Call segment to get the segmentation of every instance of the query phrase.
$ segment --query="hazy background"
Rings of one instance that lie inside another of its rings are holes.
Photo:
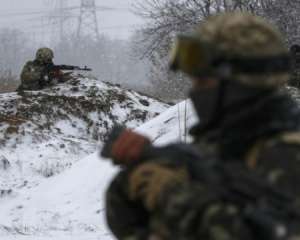
[[[12,27],[20,29],[27,34],[33,39],[39,42],[47,42],[49,37],[55,38],[54,34],[58,32],[58,19],[56,19],[57,24],[54,23],[55,19],[50,17],[60,14],[56,9],[59,5],[57,0],[1,0],[0,21],[0,27]],[[113,38],[118,38],[125,39],[129,37],[137,26],[141,24],[142,20],[131,12],[134,0],[96,0],[96,5],[114,8],[116,10],[98,10],[97,13],[99,32],[107,35]],[[78,23],[79,9],[75,9],[73,10],[65,10],[66,14],[69,18],[65,20],[64,24],[67,30],[76,30],[77,23]],[[65,8],[80,6],[80,0],[63,0]]]
[[[92,74],[101,80],[120,84],[126,87],[142,91],[149,88],[149,83],[147,74],[149,63],[145,60],[141,60],[136,51],[134,46],[136,30],[140,28],[144,21],[133,13],[133,6],[134,0],[95,0],[97,8],[97,20],[99,36],[97,39],[89,31],[85,32],[88,27],[83,29],[83,34],[79,40],[77,33],[79,23],[80,9],[80,0],[1,0],[0,19],[0,80],[1,86],[0,91],[12,91],[19,85],[20,81],[19,76],[23,66],[28,60],[34,59],[35,53],[38,48],[46,46],[52,48],[55,54],[54,62],[57,64],[63,64],[89,66],[94,70]]]
[[[81,1],[94,1],[92,0],[1,0],[0,22],[0,91],[14,90],[19,83],[19,76],[22,68],[26,61],[33,59],[36,51],[39,47],[46,46],[50,47],[54,50],[55,56],[54,63],[85,66],[92,67],[94,76],[101,80],[120,84],[125,87],[140,91],[169,100],[179,100],[185,97],[185,92],[190,87],[185,75],[170,73],[168,64],[170,47],[176,35],[191,30],[209,15],[225,11],[244,11],[259,15],[276,25],[284,35],[285,42],[287,47],[300,43],[300,0],[249,0],[245,1],[235,0],[182,0],[178,1],[170,0],[95,0],[99,34],[96,38],[90,23],[82,27],[83,32],[79,38],[77,32],[79,20]],[[140,18],[136,15],[144,17]]]

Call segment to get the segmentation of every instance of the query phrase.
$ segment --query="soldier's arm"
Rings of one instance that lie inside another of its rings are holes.
[[[229,202],[223,202],[217,192],[212,188],[200,182],[188,182],[184,184],[170,187],[161,193],[156,210],[160,214],[160,218],[162,222],[166,223],[169,231],[176,234],[175,236],[184,236],[188,239],[255,239],[251,236],[253,228],[245,223],[239,208]],[[278,189],[280,189],[291,196],[295,197],[296,208],[300,206],[300,191],[299,187],[300,177],[300,143],[298,138],[293,137],[289,139],[291,141],[278,141],[265,145],[259,152],[256,163],[252,166],[253,170]]]
[[[135,239],[147,239],[144,234],[148,235],[160,236],[160,239],[185,239],[190,240],[197,239],[218,240],[227,239],[234,240],[243,239],[247,240],[253,239],[251,230],[245,223],[238,207],[230,203],[224,203],[219,192],[215,189],[200,182],[191,181],[182,167],[175,166],[164,159],[158,159],[141,164],[135,168],[130,170],[124,175],[119,175],[111,185],[107,194],[107,220],[110,227],[118,239],[125,239],[125,236],[131,236]],[[142,234],[143,238],[139,238]]]
[[[183,239],[192,240],[196,239],[219,240],[241,240],[239,239],[248,240],[253,239],[251,229],[245,223],[239,208],[229,202],[222,202],[221,194],[211,187],[199,182],[186,182],[170,185],[160,194],[156,208],[153,211],[154,221],[158,221],[157,225],[162,225],[165,230],[166,237],[169,239]]]
[[[199,182],[194,182],[190,180],[188,171],[182,163],[184,156],[176,154],[176,158],[180,158],[180,161],[175,161],[174,158],[165,158],[170,152],[165,149],[155,154],[156,158],[152,158],[133,167],[125,170],[126,174],[120,173],[110,186],[107,192],[106,204],[107,208],[107,221],[112,231],[118,239],[124,239],[128,238],[139,239],[140,234],[152,234],[162,236],[163,239],[181,239],[200,239],[204,237],[207,239],[233,239],[250,239],[251,234],[249,230],[242,220],[239,209],[231,204],[223,203],[220,195],[215,189]],[[127,149],[133,148],[131,143],[127,148],[127,142],[133,143],[135,138],[134,135],[130,134],[131,141],[116,141],[122,143],[118,144],[114,143],[114,147],[121,146],[121,150],[115,149],[113,156],[117,157],[117,164],[127,165],[132,156],[137,154],[127,153]],[[149,239],[144,236],[141,239]],[[130,155],[130,158],[123,158]],[[145,141],[136,141],[139,143]],[[138,140],[142,136],[138,136]],[[126,147],[123,146],[125,142]]]
[[[199,181],[195,182],[189,180],[180,182],[172,182],[161,189],[156,199],[156,204],[152,204],[151,215],[159,223],[155,225],[162,225],[166,233],[171,235],[167,238],[202,239],[234,239],[254,239],[255,234],[252,227],[246,223],[240,208],[231,202],[224,202],[217,190]],[[300,176],[300,146],[298,142],[293,142],[289,143],[280,141],[275,143],[266,145],[259,153],[256,164],[253,169],[261,176],[273,185],[291,195],[296,197],[296,204],[300,204],[300,192],[299,188]],[[154,181],[154,188],[153,192],[155,192],[159,181]],[[145,174],[150,175],[148,170]],[[166,174],[157,174],[161,176]],[[142,185],[146,185],[144,181]]]
[[[148,226],[149,226],[148,218],[148,214],[140,203],[134,202],[129,200],[127,192],[127,185],[128,171],[123,170],[116,176],[109,186],[106,192],[106,219],[109,227],[117,239],[121,239],[123,240],[127,239],[134,240],[144,240],[148,238],[149,232]]]

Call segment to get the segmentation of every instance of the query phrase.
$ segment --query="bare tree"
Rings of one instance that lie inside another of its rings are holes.
[[[167,57],[172,40],[176,34],[190,31],[195,25],[200,23],[204,19],[209,16],[216,13],[230,11],[247,11],[264,17],[276,24],[281,31],[285,34],[288,45],[299,41],[300,33],[300,29],[298,28],[300,15],[300,0],[140,0],[135,6],[135,13],[145,19],[146,23],[140,34],[143,36],[142,40],[139,45],[142,46],[141,57],[150,59],[152,66],[152,82],[161,87],[156,89],[174,90],[173,96],[182,96],[182,90],[187,86],[186,81],[182,81],[182,77],[174,77],[168,73],[167,68],[161,61],[167,61]]]
[[[254,12],[260,4],[258,0],[145,0],[138,2],[135,6],[135,13],[146,20],[145,27],[141,30],[144,36],[143,42],[147,43],[143,57],[149,57],[155,52],[159,51],[163,52],[167,50],[175,34],[189,31],[197,24],[210,15],[219,12],[240,10],[241,11],[249,11]]]
[[[279,28],[281,32],[285,34],[287,45],[290,45],[295,43],[299,44],[300,36],[300,31],[299,27],[300,21],[300,0],[260,0],[260,5],[261,9],[260,12],[262,16],[268,19],[274,23]]]
[[[29,44],[25,36],[21,31],[14,29],[4,28],[6,29],[0,29],[0,57],[1,55],[0,62],[0,92],[12,91],[16,89],[19,84],[19,80],[18,78],[20,71],[21,67],[29,56],[31,55]]]

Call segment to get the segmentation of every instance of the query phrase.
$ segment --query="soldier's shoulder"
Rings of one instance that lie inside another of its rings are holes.
[[[24,66],[24,67],[28,67],[33,66],[35,65],[34,61],[30,60],[26,62]]]
[[[265,166],[266,169],[273,166],[279,166],[277,167],[288,168],[290,169],[294,167],[300,168],[300,131],[293,131],[291,132],[284,132],[270,139],[256,143],[247,157],[247,160],[250,165],[256,162],[261,165]]]

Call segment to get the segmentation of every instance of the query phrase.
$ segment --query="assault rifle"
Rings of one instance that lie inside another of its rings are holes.
[[[87,68],[87,66],[86,66],[82,68],[78,66],[68,65],[57,65],[49,64],[46,68],[49,72],[54,71],[65,70],[76,71],[74,70],[85,71],[92,71],[92,69],[91,68]]]
[[[146,146],[139,162],[150,161],[160,161],[154,159],[171,159],[175,166],[182,166],[188,169],[191,179],[203,183],[215,191],[221,201],[228,202],[240,208],[243,219],[253,232],[256,238],[260,240],[287,240],[291,235],[295,234],[299,225],[300,215],[299,211],[295,206],[295,198],[284,192],[284,189],[279,189],[260,177],[255,173],[246,169],[239,162],[228,162],[224,163],[216,158],[207,159],[200,154],[193,146],[184,144],[174,144],[164,147]],[[111,157],[111,150],[113,142],[117,139],[124,129],[119,126],[113,128],[106,141],[101,153],[103,157]]]
[[[75,71],[92,71],[92,69],[91,68],[87,68],[86,66],[82,68],[78,66],[68,65],[59,65],[49,64],[45,66],[42,76],[44,77],[39,81],[39,82],[40,87],[42,88],[48,85],[53,82],[54,79],[59,79],[59,81],[64,81],[66,80],[62,80],[64,76],[68,78],[65,79],[69,79],[69,76],[71,72],[64,73],[60,72],[64,70]]]

